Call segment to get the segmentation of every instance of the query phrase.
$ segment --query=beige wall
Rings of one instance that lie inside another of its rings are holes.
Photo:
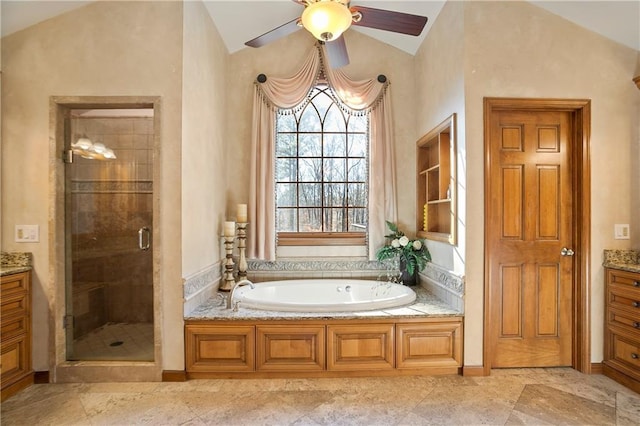
[[[427,245],[431,253],[433,263],[464,276],[465,270],[466,222],[465,197],[466,199],[465,132],[464,55],[464,33],[463,4],[459,2],[447,2],[441,11],[415,57],[415,75],[417,90],[415,100],[415,114],[417,134],[424,135],[455,112],[457,123],[457,215],[457,244],[453,246],[442,242],[428,241]]]
[[[526,2],[464,2],[466,130],[467,199],[466,298],[466,324],[481,324],[483,317],[483,256],[483,210],[483,97],[515,97],[591,99],[591,176],[592,180],[591,313],[591,358],[594,363],[602,360],[603,340],[603,282],[602,253],[604,248],[630,248],[630,240],[613,240],[614,223],[629,223],[631,219],[631,169],[639,167],[637,154],[632,160],[631,151],[637,152],[639,115],[638,92],[631,81],[637,61],[637,52],[575,25]],[[478,365],[482,364],[482,333],[468,335],[468,327],[465,331],[465,365]]]
[[[226,198],[225,189],[229,180],[228,173],[234,170],[225,160],[227,141],[225,137],[226,129],[226,71],[228,56],[225,46],[202,2],[185,2],[184,7],[182,144],[182,276],[186,278],[212,266],[221,259],[220,246],[217,236],[222,234],[222,224],[225,220]]]
[[[182,320],[180,210],[176,205],[180,199],[180,176],[182,37],[182,6],[175,2],[97,2],[23,30],[2,39],[2,249],[8,251],[30,251],[34,254],[33,305],[33,368],[40,371],[49,369],[49,327],[54,314],[49,310],[58,308],[52,295],[65,283],[55,282],[50,270],[53,242],[50,238],[52,227],[49,218],[52,200],[49,193],[49,97],[54,95],[81,96],[104,96],[119,95],[160,96],[162,100],[162,127],[156,130],[160,132],[162,143],[160,158],[161,180],[158,188],[161,205],[159,214],[161,241],[156,241],[156,251],[160,245],[161,267],[159,282],[163,295],[163,336],[165,341],[174,342],[182,337],[181,324]],[[40,224],[40,243],[18,244],[13,242],[14,224]],[[164,369],[183,369],[181,345],[165,345]]]

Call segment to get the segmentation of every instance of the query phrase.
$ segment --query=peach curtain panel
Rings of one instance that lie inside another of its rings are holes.
[[[302,104],[318,80],[323,71],[334,94],[351,109],[370,114],[369,223],[369,258],[375,260],[375,252],[380,245],[384,244],[385,220],[397,221],[396,195],[396,178],[392,120],[388,82],[380,83],[376,78],[359,81],[350,80],[344,72],[323,67],[325,55],[319,44],[309,54],[300,70],[294,76],[287,78],[270,77],[263,83],[256,83],[254,93],[249,212],[251,220],[248,238],[248,258],[275,260],[276,252],[274,171],[275,173],[275,121],[278,110],[290,110]]]

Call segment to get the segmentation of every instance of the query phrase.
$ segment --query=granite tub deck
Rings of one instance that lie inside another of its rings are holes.
[[[32,254],[28,252],[0,252],[0,276],[4,276],[33,270],[32,269]]]
[[[640,273],[640,251],[636,250],[604,250],[604,258],[603,267],[631,272]]]
[[[412,288],[416,293],[416,299],[414,303],[407,305],[388,309],[354,312],[289,312],[258,310],[240,307],[237,312],[227,308],[221,296],[212,297],[185,316],[185,320],[227,320],[231,321],[244,320],[292,320],[335,319],[362,319],[438,317],[456,317],[463,316],[462,312],[458,311],[436,297],[420,286]],[[228,296],[227,292],[221,295]]]

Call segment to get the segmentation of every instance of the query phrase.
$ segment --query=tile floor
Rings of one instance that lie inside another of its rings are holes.
[[[154,357],[153,323],[108,323],[74,341],[74,360],[90,360],[95,361],[108,360],[153,361]]]
[[[550,424],[585,425],[640,425],[640,395],[601,375],[584,375],[568,368],[554,369],[530,369],[494,370],[489,377],[464,377],[460,376],[368,378],[308,379],[193,380],[180,383],[114,383],[34,385],[4,402],[1,408],[1,425],[347,425],[478,425],[546,425]]]

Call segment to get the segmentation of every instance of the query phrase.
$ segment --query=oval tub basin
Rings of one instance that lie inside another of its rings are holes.
[[[239,302],[239,307],[266,310],[294,312],[346,312],[378,310],[406,305],[415,301],[416,295],[412,289],[403,285],[369,280],[334,279],[322,279],[310,280],[291,280],[256,283],[253,289],[247,285],[237,289],[234,294],[234,302]]]

